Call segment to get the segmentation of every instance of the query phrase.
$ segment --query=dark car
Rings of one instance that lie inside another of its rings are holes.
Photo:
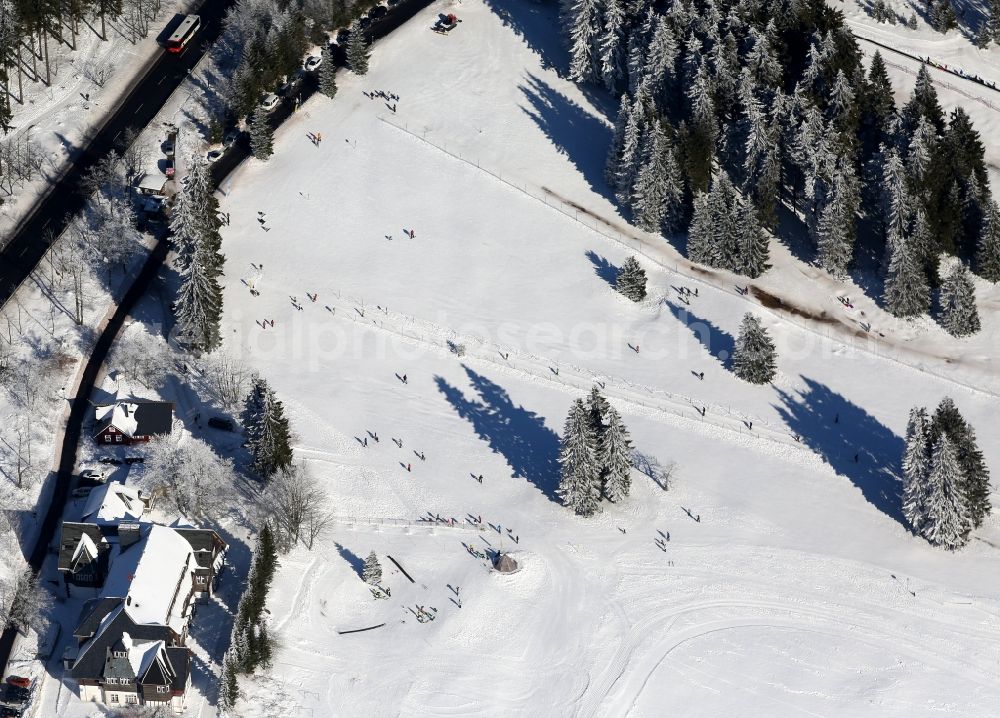
[[[362,30],[366,29],[370,26],[372,21],[370,17],[367,16],[363,16],[358,19],[357,24],[358,28]]]
[[[117,465],[121,465],[122,461],[114,457],[108,456],[102,456],[98,461],[103,464]]]
[[[384,6],[380,5],[377,5],[369,11],[368,16],[373,20],[379,19],[383,17],[388,13],[388,9]]]
[[[4,705],[0,705],[0,718],[21,718],[23,715],[23,709],[19,707]]]
[[[210,417],[207,422],[208,426],[221,430],[228,431],[234,431],[234,424],[232,420],[221,417]]]
[[[387,0],[388,7],[392,8],[397,6],[403,1],[401,0]]]
[[[146,458],[139,456],[130,456],[124,458],[124,462],[129,465],[137,463],[144,463]]]
[[[11,675],[6,678],[6,682],[11,685],[19,687],[27,690],[31,688],[32,682],[31,678],[15,675]]]
[[[4,696],[4,700],[9,703],[16,704],[24,704],[30,699],[30,692],[29,690],[9,684],[5,686]]]
[[[336,41],[339,45],[343,45],[348,42],[351,36],[351,30],[345,28],[341,28],[337,33],[336,37]]]

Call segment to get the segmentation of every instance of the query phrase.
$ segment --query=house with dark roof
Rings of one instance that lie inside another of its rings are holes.
[[[153,436],[166,435],[172,431],[173,402],[149,401],[134,399],[124,399],[114,403],[95,407],[95,420],[93,435],[96,441],[103,444],[131,444],[149,441]]]
[[[112,546],[96,524],[71,522],[63,522],[60,539],[57,567],[64,580],[66,595],[94,596],[103,584],[108,571]]]
[[[187,690],[190,686],[192,654],[169,626],[145,623],[135,616],[129,598],[101,598],[87,603],[82,613],[80,624],[74,633],[79,643],[75,654],[63,657],[69,673],[79,687],[81,700],[99,701],[110,706],[147,705],[167,707],[176,712],[183,712]]]

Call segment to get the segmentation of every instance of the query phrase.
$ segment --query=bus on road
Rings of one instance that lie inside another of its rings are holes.
[[[201,22],[199,15],[187,15],[166,42],[166,48],[168,52],[175,53],[180,53],[195,34],[200,27]]]

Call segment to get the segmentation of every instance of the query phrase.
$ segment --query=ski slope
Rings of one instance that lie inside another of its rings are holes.
[[[960,345],[928,322],[897,326],[852,286],[827,281],[780,246],[774,246],[776,268],[755,285],[831,320],[785,317],[734,291],[737,278],[691,268],[668,242],[630,229],[607,197],[600,177],[609,133],[608,98],[584,92],[554,72],[560,54],[549,7],[521,0],[500,4],[439,2],[375,47],[368,76],[340,75],[337,98],[314,97],[277,132],[272,160],[247,162],[224,187],[225,349],[244,358],[271,381],[293,422],[297,456],[328,488],[336,521],[316,547],[284,556],[267,606],[281,646],[267,675],[243,681],[242,716],[718,716],[984,716],[1000,701],[1000,527],[993,517],[964,551],[949,555],[910,535],[899,519],[895,479],[908,410],[951,395],[978,432],[988,464],[1000,468],[1000,446],[991,432],[999,385],[989,362],[997,338],[996,290],[978,284],[985,331]],[[622,414],[652,476],[635,471],[630,499],[590,519],[575,518],[555,498],[559,438],[569,405],[596,381]],[[751,387],[734,379],[724,362],[744,311],[759,312],[778,344],[780,373],[773,386]],[[649,277],[649,300],[636,306],[616,294],[609,279],[635,246]],[[881,342],[840,340],[860,316],[844,316],[837,295],[846,295],[885,331]],[[379,553],[391,598],[376,601],[359,578],[360,563],[371,549]],[[470,550],[508,549],[522,566],[514,575],[492,573]],[[455,12],[464,21],[446,37],[428,31],[439,12]],[[399,94],[396,110],[363,94],[373,89]],[[416,607],[437,609],[431,622],[417,622]],[[412,584],[387,558],[390,554],[415,579]],[[685,305],[679,287],[700,290]],[[654,542],[669,533],[665,552]]]

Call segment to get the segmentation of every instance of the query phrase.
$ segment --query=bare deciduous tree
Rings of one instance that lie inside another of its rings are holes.
[[[281,472],[272,479],[264,496],[266,510],[275,529],[276,542],[282,551],[288,551],[301,541],[310,549],[332,520],[332,515],[328,509],[328,494],[302,464],[295,464],[289,471]]]
[[[179,513],[194,518],[215,518],[221,515],[231,503],[236,481],[236,474],[231,460],[222,458],[206,443],[192,437],[182,438],[182,433],[178,431],[151,441],[146,448],[146,458],[141,485],[144,490],[161,492],[167,500]]]
[[[136,381],[151,389],[156,389],[162,386],[167,376],[167,369],[173,362],[172,352],[166,342],[159,337],[151,335],[140,325],[136,325],[117,340],[111,357],[112,365],[118,369],[128,381]]]
[[[213,399],[228,412],[235,415],[242,410],[245,399],[250,390],[251,372],[241,360],[222,351],[217,351],[204,357],[200,365],[205,381],[205,387]]]
[[[39,633],[43,632],[47,624],[47,615],[52,603],[51,594],[39,584],[38,578],[30,567],[26,567],[17,574],[12,587],[12,597],[8,610],[7,620],[23,634],[32,629]]]

